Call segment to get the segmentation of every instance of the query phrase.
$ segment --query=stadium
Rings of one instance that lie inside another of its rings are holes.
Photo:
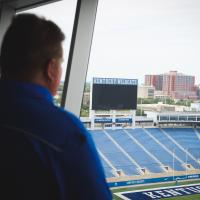
[[[57,105],[58,105],[80,117],[82,121],[88,129],[94,141],[105,172],[107,182],[113,194],[113,200],[141,200],[158,199],[181,200],[195,200],[200,199],[200,112],[147,112],[148,117],[136,117],[138,85],[138,79],[114,78],[93,78],[91,85],[89,113],[89,117],[81,118],[80,114],[83,98],[85,82],[90,58],[104,60],[99,54],[95,57],[91,52],[94,32],[96,20],[97,10],[102,10],[109,13],[106,19],[109,23],[109,17],[116,6],[114,5],[104,9],[103,5],[110,1],[90,0],[75,0],[71,1],[57,0],[0,0],[0,44],[7,28],[13,16],[18,13],[23,12],[31,12],[44,15],[48,6],[53,5],[46,17],[49,18],[53,14],[64,19],[54,20],[57,22],[71,19],[65,24],[69,29],[66,35],[69,43],[64,56],[67,63],[65,63],[66,72],[62,81],[63,85],[59,93]],[[129,26],[133,28],[134,26],[140,28],[135,32],[145,37],[139,42],[135,39],[133,43],[125,41],[126,36],[119,35],[124,39],[121,43],[114,37],[116,41],[110,43],[106,42],[108,37],[108,31],[98,29],[107,35],[101,42],[103,47],[100,51],[110,55],[105,60],[113,60],[122,65],[118,68],[114,65],[113,75],[115,69],[123,70],[128,59],[132,61],[138,57],[140,62],[131,65],[133,72],[130,77],[136,77],[134,74],[140,67],[140,63],[144,60],[148,60],[153,46],[158,45],[163,51],[166,47],[156,43],[157,40],[146,40],[149,36],[153,37],[161,28],[156,26],[156,32],[151,32],[145,36],[146,29],[153,30],[148,21],[144,19],[144,26],[136,23],[142,15],[137,13],[137,9],[149,8],[142,12],[153,13],[152,21],[155,21],[161,17],[153,14],[158,10],[162,15],[167,7],[163,1],[157,1],[153,12],[151,9],[153,4],[143,3],[137,4],[144,1],[128,1],[136,3],[132,9],[136,8],[134,18],[136,24],[128,24],[128,18],[132,19],[130,14],[126,20],[125,27],[111,27],[107,23],[104,28],[113,29],[115,34],[122,33],[124,28],[126,33],[130,32]],[[175,1],[171,1],[170,11],[164,19],[168,25],[168,18],[173,17],[173,22],[177,23],[173,28],[169,35],[176,32],[176,27],[182,17],[182,9],[190,9],[191,5],[184,7],[181,1],[175,3],[178,8],[172,6]],[[175,56],[181,60],[185,57],[187,53],[195,49],[195,46],[190,48],[181,55],[179,49],[174,48],[175,43],[171,43],[174,50],[178,52]],[[189,31],[186,31],[188,35],[194,32],[194,35],[199,35],[192,29],[192,25],[197,21],[193,20],[198,18],[192,10],[192,23],[186,18],[189,23]],[[123,52],[128,55],[133,49],[124,47],[126,42],[135,47],[135,53],[142,51],[142,57],[139,55],[124,56]],[[109,53],[105,50],[109,48],[109,44],[119,51],[120,55],[114,54],[111,49]],[[115,11],[120,13],[120,19],[115,14],[113,18],[120,24],[122,7]],[[179,18],[174,19],[176,15],[171,15],[171,8],[175,8],[174,11],[178,11]],[[159,57],[164,58],[157,52],[154,56],[155,62]],[[189,44],[189,41],[184,35],[183,40]],[[163,34],[163,39],[157,38],[166,41],[170,43]],[[145,74],[149,64],[142,70]],[[99,18],[105,14],[100,13],[97,21],[100,22]],[[177,41],[181,44],[185,42],[178,41],[183,37],[179,37]],[[162,51],[163,56],[170,52]],[[186,67],[190,68],[191,64],[191,60]],[[122,57],[122,62],[115,58]],[[190,58],[194,62],[195,55]],[[134,39],[131,32],[129,36]],[[183,34],[185,29],[180,29]],[[196,26],[200,26],[198,20]],[[106,67],[110,64],[109,62],[104,66]],[[198,5],[196,10],[199,14]],[[147,19],[152,19],[148,15]],[[183,44],[180,48],[184,49]],[[110,53],[113,53],[113,59]],[[124,11],[129,14],[133,13]],[[195,54],[199,58],[199,54]],[[124,77],[120,73],[120,77]],[[197,2],[193,3],[196,6]],[[159,24],[162,27],[163,23]],[[144,53],[146,50],[146,57]]]
[[[137,92],[137,80],[100,78],[93,78],[90,111],[89,129],[97,147],[106,175],[108,183],[114,193],[114,198],[119,199],[157,199],[173,197],[182,197],[186,195],[194,195],[199,194],[200,162],[200,128],[198,128],[200,116],[198,113],[187,112],[168,112],[154,113],[155,115],[152,119],[152,125],[147,125],[137,126],[135,113]],[[132,192],[126,188],[128,188],[136,187],[136,191]],[[146,189],[149,187],[154,187],[158,189]],[[127,98],[132,99],[129,103]],[[181,184],[188,184],[182,187]]]

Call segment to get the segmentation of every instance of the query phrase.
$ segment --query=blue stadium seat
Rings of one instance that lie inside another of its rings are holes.
[[[163,146],[156,142],[150,135],[146,133],[144,129],[140,128],[133,129],[125,129],[131,136],[131,137],[122,129],[118,129],[114,130],[109,129],[105,130],[108,135],[107,137],[103,130],[94,130],[90,132],[98,148],[103,154],[112,164],[117,170],[122,169],[126,175],[138,175],[139,173],[136,165],[134,165],[112,141],[109,137],[119,144],[122,149],[133,159],[137,162],[140,167],[148,169],[151,173],[159,173],[163,172],[163,170],[158,162],[152,157],[155,156],[164,166],[168,166],[177,171],[184,171],[185,169],[180,161],[181,159],[184,163],[191,164],[195,169],[200,169],[200,165],[193,159],[189,156],[168,137],[158,128],[147,128],[146,130],[155,138],[169,150],[175,154],[178,158],[173,158],[173,154],[169,153]],[[185,149],[187,149],[197,160],[200,159],[200,141],[193,129],[189,128],[164,128],[163,130]],[[107,177],[111,177],[113,176],[111,167],[107,164],[103,158],[101,158],[105,171]],[[145,152],[144,149],[145,148],[150,154]],[[136,142],[138,141],[141,145]],[[132,137],[135,139],[130,138]]]

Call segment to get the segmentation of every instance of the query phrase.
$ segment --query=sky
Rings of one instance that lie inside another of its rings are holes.
[[[144,74],[161,74],[173,70],[186,74],[195,76],[196,80],[196,84],[200,84],[200,0],[99,0],[93,40],[91,50],[87,78],[90,81],[94,77],[104,77],[127,78],[139,79],[139,83],[144,83]],[[63,1],[43,6],[29,11],[46,17],[56,22],[62,29],[66,35],[66,40],[64,44],[64,55],[65,61],[63,65],[64,71],[66,71],[67,61],[76,4],[76,0],[63,0]],[[62,78],[64,80],[64,72]]]

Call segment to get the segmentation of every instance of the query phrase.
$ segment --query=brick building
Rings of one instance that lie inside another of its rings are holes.
[[[174,99],[197,99],[197,90],[195,84],[195,77],[193,76],[183,74],[176,71],[169,71],[171,72],[157,75],[145,75],[145,85],[151,85],[155,87],[155,90],[162,91],[163,95],[169,96],[170,97]]]

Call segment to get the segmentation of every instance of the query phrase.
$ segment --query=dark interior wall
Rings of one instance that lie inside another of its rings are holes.
[[[52,3],[60,0],[0,0],[0,46],[4,34],[6,30],[9,25],[13,15],[18,11],[27,10],[25,9],[36,7],[50,3]]]
[[[31,8],[40,6],[45,4],[52,3],[57,1],[61,1],[59,0],[0,0],[1,5],[2,4],[6,4],[16,10],[24,10],[28,8]]]
[[[10,6],[8,4],[4,3],[1,1],[0,4],[0,45],[1,47],[1,43],[5,32],[11,21],[12,17],[15,13],[15,9],[14,9]]]

